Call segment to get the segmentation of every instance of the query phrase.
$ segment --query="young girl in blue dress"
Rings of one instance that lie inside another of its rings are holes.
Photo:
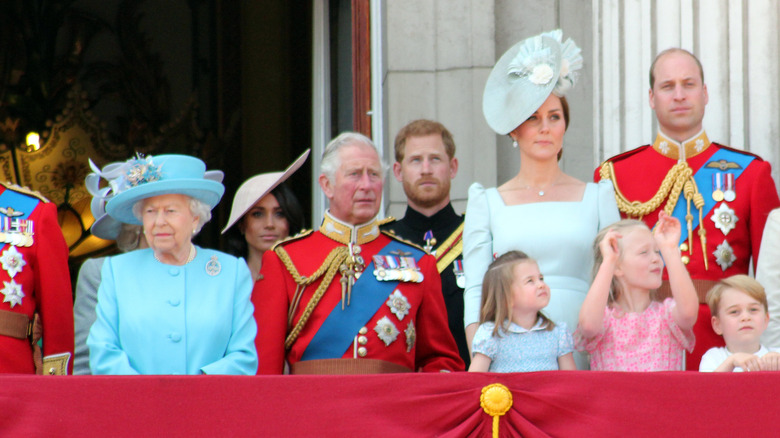
[[[478,372],[519,372],[553,370],[575,370],[576,366],[573,357],[573,339],[564,322],[556,325],[540,311],[550,302],[550,289],[539,270],[536,261],[519,251],[509,251],[496,259],[490,265],[483,279],[480,324],[474,337],[472,350],[473,356],[469,371]]]

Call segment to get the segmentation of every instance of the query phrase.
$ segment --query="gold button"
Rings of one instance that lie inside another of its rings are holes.
[[[684,243],[680,244],[680,250],[683,251],[688,251],[689,249],[689,247],[687,243],[686,242],[682,242]]]
[[[363,335],[367,334],[368,330],[366,327],[362,327],[359,331],[360,336],[361,335]]]
[[[57,370],[53,367],[49,369],[49,374],[51,375],[55,375],[56,371]]]
[[[367,351],[366,347],[359,347],[358,350],[358,356],[363,357],[364,357],[367,355]]]
[[[367,342],[367,337],[365,336],[359,336],[358,339],[358,343],[361,345],[365,345]]]
[[[682,263],[686,265],[690,262],[690,258],[689,257],[684,255],[681,258]]]

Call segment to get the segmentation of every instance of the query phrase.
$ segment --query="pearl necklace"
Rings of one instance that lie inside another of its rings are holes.
[[[185,265],[189,263],[194,259],[196,255],[196,251],[195,247],[192,243],[190,249],[187,259],[183,265]],[[159,262],[165,264],[169,264],[164,262],[160,259],[155,251],[153,251],[153,255],[155,259]]]

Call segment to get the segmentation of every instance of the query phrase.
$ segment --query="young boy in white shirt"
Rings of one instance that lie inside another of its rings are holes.
[[[760,283],[747,275],[735,275],[722,280],[708,292],[706,299],[712,314],[711,324],[715,332],[723,336],[727,347],[713,347],[704,354],[700,363],[699,371],[731,372],[748,371],[780,371],[780,353],[769,349],[760,343],[760,337],[768,325],[769,318],[766,294]]]

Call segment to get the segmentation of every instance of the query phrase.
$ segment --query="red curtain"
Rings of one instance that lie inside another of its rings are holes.
[[[733,431],[741,436],[770,436],[780,420],[776,394],[780,394],[780,373],[732,373],[702,374],[691,372],[642,373],[570,372],[558,371],[520,374],[457,373],[449,374],[403,374],[364,376],[185,376],[112,377],[108,376],[0,376],[0,433],[4,436],[180,436],[184,437],[243,436],[294,436],[491,437],[492,418],[479,407],[482,388],[493,383],[502,383],[512,392],[513,406],[499,421],[500,437],[586,436],[721,436]]]

